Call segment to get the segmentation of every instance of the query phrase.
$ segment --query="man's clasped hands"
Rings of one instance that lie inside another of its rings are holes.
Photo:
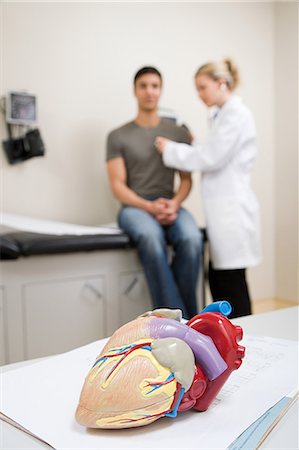
[[[152,209],[151,213],[161,225],[170,225],[176,220],[177,216],[177,212],[179,208],[178,202],[174,199],[160,198],[152,201],[151,209]]]

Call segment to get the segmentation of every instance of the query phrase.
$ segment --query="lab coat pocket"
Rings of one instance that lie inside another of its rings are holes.
[[[259,205],[253,192],[251,192],[241,198],[240,206],[241,204],[240,213],[241,225],[244,235],[244,241],[248,248],[248,254],[251,254],[251,257],[249,261],[248,265],[254,265],[261,261],[261,241],[260,210]]]
[[[215,268],[230,268],[240,264],[240,253],[243,254],[243,232],[240,219],[240,205],[238,199],[232,196],[223,196],[221,197],[205,200],[205,211],[207,227],[207,231],[209,240],[212,259]]]

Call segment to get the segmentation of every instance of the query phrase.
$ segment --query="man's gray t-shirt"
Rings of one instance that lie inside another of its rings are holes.
[[[106,161],[120,157],[124,159],[127,173],[127,185],[136,193],[144,198],[162,197],[167,198],[172,198],[174,194],[174,178],[175,170],[164,166],[161,155],[157,151],[154,145],[156,136],[162,136],[177,142],[190,143],[190,137],[188,132],[185,128],[177,126],[167,119],[161,119],[159,125],[153,128],[145,128],[138,125],[133,121],[126,124],[119,128],[114,130],[109,134],[107,144],[107,152]]]

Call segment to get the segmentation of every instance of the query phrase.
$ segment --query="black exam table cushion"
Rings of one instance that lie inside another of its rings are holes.
[[[14,257],[23,256],[50,254],[67,253],[71,252],[88,251],[108,249],[117,249],[133,247],[133,245],[128,237],[125,233],[104,235],[103,234],[93,235],[52,235],[27,232],[13,232],[2,235],[1,243],[8,241],[12,247],[15,246],[19,253]],[[6,254],[9,250],[5,250]],[[3,258],[1,253],[1,260]]]
[[[21,255],[20,248],[18,244],[12,237],[8,237],[5,235],[0,235],[0,259],[3,260],[7,260],[16,259]]]
[[[11,232],[0,236],[0,260],[16,259],[22,256],[28,256],[35,255],[69,253],[73,252],[117,249],[130,248],[134,248],[135,246],[126,233],[114,234],[80,235],[58,235],[44,234],[32,232],[19,231],[17,232]],[[201,228],[204,242],[208,241],[205,230]]]

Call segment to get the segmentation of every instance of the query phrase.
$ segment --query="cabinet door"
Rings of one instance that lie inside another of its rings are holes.
[[[5,335],[5,328],[4,313],[5,315],[4,308],[4,290],[1,286],[0,289],[0,365],[2,365],[6,364],[6,350],[5,346],[6,342]]]
[[[127,272],[120,275],[120,319],[122,324],[134,319],[138,316],[147,311],[152,309],[152,306],[150,296],[145,278],[143,272]]]
[[[106,324],[105,311],[104,277],[93,277],[92,278],[61,280],[54,280],[50,282],[34,284],[25,286],[23,297],[24,327],[24,352],[26,358],[33,358],[67,351],[101,338],[106,335],[105,324]]]

